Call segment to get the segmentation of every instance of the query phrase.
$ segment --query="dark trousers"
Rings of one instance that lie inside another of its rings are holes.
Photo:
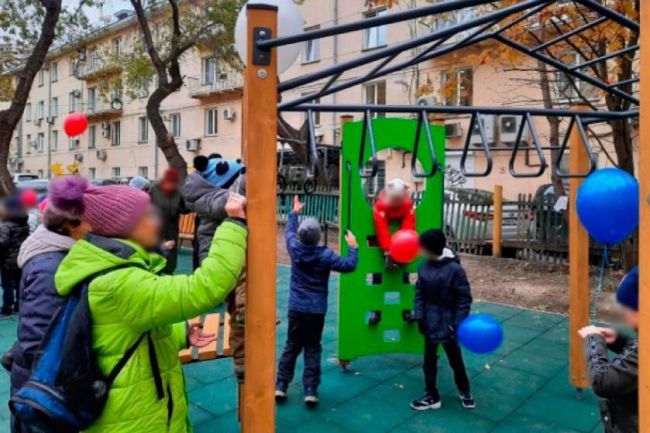
[[[325,314],[315,314],[290,311],[288,315],[288,334],[286,344],[278,368],[278,381],[290,383],[293,379],[296,361],[301,352],[304,351],[304,361],[303,384],[305,387],[310,386],[318,386],[320,383],[321,369],[321,358],[322,350],[321,341],[324,325]]]
[[[462,356],[461,348],[456,341],[451,341],[442,344],[449,363],[453,371],[455,383],[460,392],[466,393],[470,393],[470,384]],[[437,388],[438,352],[439,344],[432,343],[425,339],[425,350],[423,368],[425,379],[426,390],[433,398],[439,398],[439,392]]]
[[[14,270],[10,269],[0,269],[0,277],[3,290],[3,297],[2,312],[10,312],[15,306],[16,310],[18,309],[19,295],[19,290],[21,275],[21,270],[19,269]]]

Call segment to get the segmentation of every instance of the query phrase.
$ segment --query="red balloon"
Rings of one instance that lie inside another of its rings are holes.
[[[64,123],[64,129],[66,133],[69,137],[75,137],[80,135],[84,133],[88,125],[88,119],[83,113],[75,112],[70,114],[65,118]]]
[[[410,230],[398,230],[392,237],[389,253],[392,259],[396,262],[402,264],[406,264],[412,262],[416,257],[419,251],[419,237],[416,231]]]

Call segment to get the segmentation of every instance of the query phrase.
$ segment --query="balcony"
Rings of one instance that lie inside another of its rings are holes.
[[[94,102],[89,102],[84,109],[84,113],[91,122],[111,119],[121,117],[123,113],[123,103],[118,99],[114,99],[110,101],[99,100]]]
[[[91,81],[105,77],[121,73],[123,66],[113,62],[105,62],[98,60],[96,60],[89,63],[80,63],[77,70],[77,76],[80,80]]]
[[[233,73],[228,75],[223,75],[214,79],[213,83],[202,83],[200,79],[196,77],[192,77],[188,78],[188,87],[191,98],[202,99],[215,98],[220,96],[229,95],[241,95],[243,87],[243,77],[237,73]]]

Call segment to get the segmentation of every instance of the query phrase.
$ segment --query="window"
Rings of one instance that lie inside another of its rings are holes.
[[[174,137],[175,138],[179,138],[181,135],[181,117],[180,113],[174,113],[170,115],[170,121],[172,133]]]
[[[450,106],[468,106],[472,105],[473,97],[473,68],[462,68],[454,70],[442,72],[442,89],[445,105]]]
[[[55,62],[50,64],[50,78],[51,82],[55,82],[58,81],[58,63]]]
[[[146,143],[148,140],[148,118],[144,116],[140,117],[139,116],[138,123],[139,126],[138,131],[138,142],[141,143]]]
[[[37,171],[38,177],[39,179],[43,179],[44,177],[44,170],[40,169],[38,170]]]
[[[88,177],[91,179],[96,179],[96,168],[91,167],[91,168],[88,169]]]
[[[57,130],[53,130],[52,132],[51,141],[51,145],[50,147],[53,152],[58,151],[58,147],[59,147],[58,143],[59,139],[59,135]]]
[[[95,149],[96,147],[96,125],[90,125],[88,129],[88,137],[89,139],[88,144],[88,148],[91,149]]]
[[[121,176],[121,168],[119,167],[113,167],[111,171],[112,177],[115,178],[120,178]]]
[[[76,68],[76,61],[74,57],[72,55],[68,60],[68,74],[69,76],[73,76],[75,74]]]
[[[44,85],[44,80],[45,74],[44,69],[40,69],[38,73],[38,79],[37,77],[39,87]]]
[[[116,100],[122,102],[123,90],[121,85],[113,88],[111,92],[111,102]]]
[[[114,53],[118,58],[121,54],[122,50],[122,42],[121,38],[117,38],[113,40],[113,45]]]
[[[304,42],[303,53],[303,63],[310,63],[320,61],[321,57],[320,52],[320,39],[315,39]],[[319,26],[314,26],[305,29],[305,32],[318,29],[321,27]]]
[[[77,107],[79,96],[79,92],[77,91],[73,91],[69,93],[69,112],[71,113],[77,111]]]
[[[88,58],[89,70],[94,70],[98,68],[99,64],[99,60],[96,48],[92,48],[89,52]]]
[[[374,83],[370,84],[364,86],[364,98],[366,104],[381,105],[386,105],[386,82],[384,81]],[[375,116],[378,117],[385,117],[385,113],[376,113]]]
[[[556,74],[556,90],[558,99],[569,102],[573,100],[594,99],[599,99],[599,90],[594,86],[587,83],[582,80],[567,76],[568,75],[559,71]],[[561,56],[563,62],[568,66],[577,66],[584,62],[583,57],[574,51]],[[594,73],[587,67],[579,70],[587,75],[591,75]]]
[[[88,100],[87,105],[88,103],[88,109],[90,112],[94,112],[96,108],[97,96],[96,89],[97,88],[91,87],[87,89],[88,97],[87,95]]]
[[[207,109],[205,112],[206,116],[205,121],[205,136],[212,136],[217,135],[218,131],[218,111],[215,107],[215,109]]]
[[[148,167],[144,166],[140,166],[142,167],[138,167],[138,176],[145,177],[143,178],[148,178]]]
[[[111,124],[111,145],[116,146],[120,144],[121,126],[121,125],[120,121],[116,121]]]
[[[363,49],[372,49],[382,47],[387,45],[387,27],[388,26],[384,25],[369,28],[364,31]],[[387,10],[383,9],[366,13],[365,16],[366,19],[374,18],[387,15]]]
[[[37,114],[37,118],[39,119],[43,119],[45,116],[45,102],[43,101],[39,101],[38,103]]]
[[[378,160],[377,163],[378,163],[377,168],[378,167],[377,175],[373,177],[365,179],[364,183],[364,187],[367,197],[374,198],[376,194],[380,191],[385,187],[386,179],[386,161],[382,160]]]
[[[68,143],[68,150],[77,150],[79,146],[79,140],[75,138],[69,138]]]
[[[216,80],[216,72],[217,66],[216,59],[212,57],[208,58],[202,58],[202,85],[214,85]]]
[[[31,152],[31,147],[33,147],[34,143],[32,143],[31,136],[31,134],[26,134],[27,152],[29,155]]]
[[[58,97],[54,97],[51,99],[50,108],[50,117],[54,118],[58,116]]]
[[[31,122],[32,118],[32,105],[31,103],[27,103],[25,109],[25,117],[27,122]]]
[[[44,150],[45,138],[44,133],[38,133],[37,137],[36,148],[37,151],[42,153]]]

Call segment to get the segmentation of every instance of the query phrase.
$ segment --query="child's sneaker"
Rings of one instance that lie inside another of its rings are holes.
[[[288,384],[284,382],[278,381],[276,385],[275,394],[275,398],[276,402],[283,402],[287,400],[287,394]]]
[[[461,401],[463,407],[467,409],[473,409],[477,406],[476,405],[475,401],[470,392],[459,392],[459,397]]]
[[[304,401],[306,405],[310,408],[313,408],[317,406],[319,402],[317,388],[314,386],[307,386],[305,387],[304,396]]]
[[[417,411],[432,410],[436,410],[441,408],[441,401],[440,397],[434,397],[429,394],[430,393],[426,393],[422,398],[412,401],[410,405],[412,409]]]

